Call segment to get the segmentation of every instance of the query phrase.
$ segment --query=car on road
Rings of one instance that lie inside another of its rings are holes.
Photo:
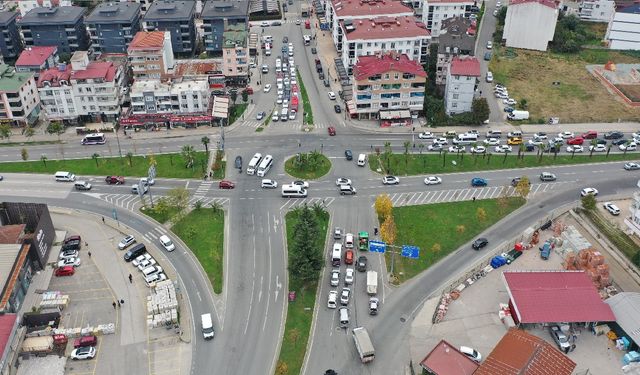
[[[492,49],[492,41],[487,41],[486,46],[487,49]]]
[[[434,185],[439,184],[443,181],[442,180],[440,177],[434,176],[429,176],[424,179],[424,183],[427,185]]]
[[[627,144],[622,144],[617,147],[622,151],[636,151],[637,147],[637,144],[634,142]]]
[[[125,178],[122,176],[108,176],[105,178],[105,182],[108,184],[110,184],[121,185],[125,183]]]
[[[59,260],[57,264],[58,267],[71,266],[76,267],[80,266],[81,262],[80,258],[76,257],[70,257],[72,258],[67,258]]]
[[[311,47],[311,53],[313,54],[317,54],[317,50],[316,47]]]
[[[483,141],[484,144],[488,146],[496,146],[500,144],[500,139],[494,138],[488,138]]]
[[[593,145],[589,146],[589,150],[595,152],[606,152],[607,150],[607,146],[602,144],[596,144],[598,145]]]
[[[328,132],[329,136],[335,136],[336,134],[336,129],[333,127],[328,127]]]
[[[604,139],[619,139],[624,137],[624,135],[622,132],[618,131],[611,131],[604,133]]]
[[[609,211],[612,215],[617,216],[620,214],[620,210],[618,206],[617,206],[611,202],[607,202],[603,205],[606,210]]]
[[[354,277],[355,273],[354,268],[346,268],[345,276],[344,281],[345,285],[349,285],[353,284],[354,280]]]
[[[295,24],[297,25],[301,25],[301,20],[300,19],[296,19]]]
[[[262,111],[258,112],[256,116],[256,120],[261,120],[266,116],[266,112]]]
[[[165,249],[170,252],[175,250],[175,246],[172,242],[170,238],[166,235],[162,235],[159,239],[160,242]]]
[[[399,183],[399,178],[395,176],[387,175],[389,176],[384,176],[382,181],[384,185],[398,185]]]
[[[497,9],[493,11],[493,16],[496,17],[498,16],[498,10]]]
[[[337,304],[338,292],[334,290],[330,291],[329,290],[328,298],[327,307],[332,309],[336,309],[337,308]]]
[[[328,96],[330,100],[336,100],[336,94],[334,92],[330,91],[329,93],[328,91]]]
[[[367,265],[368,261],[365,255],[362,256],[358,257],[356,264],[356,269],[360,272],[365,272],[367,268]]]
[[[331,274],[330,285],[336,287],[339,285],[340,281],[340,271],[335,269],[331,271]]]
[[[434,144],[448,145],[448,139],[445,137],[440,137],[435,139],[431,142]]]
[[[305,181],[301,180],[296,180],[291,183],[291,185],[295,185],[300,186],[305,189],[309,188],[309,183]]]
[[[448,150],[451,153],[461,153],[466,152],[466,146],[462,145],[452,145],[454,146],[450,146]]]
[[[555,181],[557,178],[555,174],[548,172],[542,172],[539,177],[541,181]]]
[[[336,240],[340,240],[341,239],[343,234],[343,230],[339,227],[335,227],[334,230],[333,234],[333,238]]]
[[[485,153],[486,151],[486,147],[482,146],[474,146],[476,147],[471,147],[471,153],[480,154]]]
[[[460,352],[468,357],[474,361],[478,363],[481,362],[482,358],[481,354],[476,350],[472,348],[465,346],[461,346],[459,350]]]
[[[422,132],[418,134],[418,138],[421,139],[433,139],[434,137],[433,133],[429,132]]]
[[[262,21],[261,23],[261,27],[266,27],[270,26],[270,23],[266,21]]]
[[[122,239],[119,243],[118,246],[119,250],[123,250],[130,246],[131,245],[137,241],[133,235],[128,235]]]
[[[219,182],[219,189],[234,189],[235,187],[235,183],[232,182],[227,180],[223,180]]]
[[[569,145],[571,146],[567,146],[566,151],[568,153],[581,153],[584,151],[584,147],[579,145]]]
[[[334,105],[334,109],[335,113],[341,113],[341,109],[340,105],[336,105],[338,104]]]
[[[272,85],[270,84],[265,84],[263,90],[264,93],[269,93],[272,87]]]
[[[582,189],[580,194],[581,194],[582,197],[589,195],[597,196],[598,194],[598,190],[594,188],[588,187],[583,189]]]
[[[487,185],[487,180],[482,178],[472,178],[471,182],[471,186],[476,187],[488,186]]]
[[[624,164],[624,169],[627,170],[640,170],[640,164],[633,162],[628,162]]]
[[[565,139],[569,139],[574,138],[574,133],[569,131],[563,131],[565,132],[558,133],[558,137]]]
[[[486,52],[484,55],[484,60],[486,61],[490,61],[492,59],[492,55],[491,52]]]
[[[429,151],[441,151],[445,148],[444,147],[442,144],[436,143],[428,146],[427,149]]]
[[[562,352],[566,353],[571,349],[571,344],[567,335],[563,333],[559,326],[555,325],[551,325],[549,328],[551,336],[556,343],[558,347]]]
[[[268,188],[270,189],[277,188],[278,185],[276,181],[271,179],[263,179],[261,182],[261,188]]]
[[[499,145],[495,147],[494,151],[497,153],[508,153],[512,152],[512,147],[508,145]]]
[[[242,156],[238,156],[240,155],[236,156],[234,163],[235,163],[235,168],[240,169],[242,169]]]
[[[349,150],[345,150],[345,156],[346,160],[350,161],[351,160],[353,159],[353,155],[352,151],[348,149]]]
[[[489,82],[487,83],[493,82],[494,77],[493,76],[492,72],[491,71],[487,71],[486,76],[486,82]]]
[[[484,238],[477,238],[472,244],[472,248],[476,250],[478,250],[484,247],[488,244],[488,239]]]
[[[85,346],[73,350],[70,356],[71,359],[76,360],[92,359],[94,358],[96,354],[96,350],[94,346]]]
[[[336,186],[345,185],[351,185],[352,183],[352,181],[351,180],[347,178],[341,177],[336,180]]]
[[[351,289],[349,288],[343,288],[341,292],[340,301],[342,305],[347,305],[349,301],[351,292]]]
[[[262,73],[268,73],[269,71],[269,66],[265,64],[266,65],[262,65],[261,69]]]
[[[352,249],[347,249],[345,253],[344,260],[346,262],[344,263],[349,265],[353,264],[354,258],[354,253]]]

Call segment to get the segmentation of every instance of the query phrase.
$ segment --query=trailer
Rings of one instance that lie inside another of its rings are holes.
[[[35,353],[48,353],[53,351],[54,345],[54,340],[53,336],[40,336],[38,337],[29,337],[24,340],[22,344],[22,352]]]
[[[371,362],[375,357],[375,350],[373,346],[372,342],[367,331],[364,327],[358,327],[353,329],[353,336],[356,347],[361,360],[364,363]]]

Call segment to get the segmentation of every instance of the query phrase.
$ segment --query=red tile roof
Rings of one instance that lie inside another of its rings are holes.
[[[0,316],[0,352],[5,353],[5,350],[17,319],[17,314],[5,314]]]
[[[529,3],[538,3],[542,5],[547,6],[553,9],[557,8],[555,1],[551,0],[511,0],[508,5],[515,5]]]
[[[29,47],[22,52],[19,57],[14,66],[42,66],[46,61],[49,57],[57,51],[57,46],[32,46],[34,47]]]
[[[468,5],[472,5],[477,2],[473,1],[475,0],[428,0],[428,3],[429,5],[437,3],[458,3]]]
[[[357,40],[386,39],[393,39],[415,37],[429,37],[430,33],[422,22],[417,22],[414,16],[402,16],[398,17],[379,17],[371,19],[357,19],[352,21],[353,30],[347,30],[343,21],[341,23],[346,39],[350,41]]]
[[[356,81],[366,79],[373,75],[385,73],[391,71],[397,71],[403,73],[409,73],[417,76],[426,77],[427,74],[420,63],[416,61],[410,60],[406,54],[388,53],[380,57],[376,56],[360,56],[354,68],[353,75]]]
[[[17,244],[21,243],[21,235],[23,234],[27,224],[16,224],[14,225],[8,225],[0,226],[0,244]]]
[[[472,375],[479,365],[461,352],[456,348],[444,340],[441,340],[432,350],[420,363],[421,366],[437,375]]]
[[[474,57],[468,56],[454,56],[451,62],[450,71],[451,75],[472,76],[478,77],[481,75],[480,68],[480,63],[478,59]]]
[[[574,362],[545,340],[513,327],[503,337],[493,350],[476,371],[473,375],[570,375],[576,366]]]
[[[386,15],[390,16],[400,14],[413,15],[413,9],[398,0],[332,0],[332,7],[339,18],[349,17]]]
[[[528,271],[518,272],[504,271],[503,276],[512,304],[517,319],[522,323],[589,322],[610,322],[616,320],[611,308],[600,297],[591,280],[584,271]]]
[[[71,80],[100,79],[106,82],[113,81],[116,75],[117,67],[113,62],[90,62],[86,69],[87,70],[72,70],[71,65],[66,65],[64,70],[56,68],[47,69],[40,74],[37,85],[39,87],[43,87],[44,81],[48,81],[51,85],[55,87],[60,85],[60,81],[64,80],[70,83]]]
[[[134,50],[141,49],[143,50],[160,49],[163,47],[164,39],[164,31],[139,31],[134,37],[127,50]]]

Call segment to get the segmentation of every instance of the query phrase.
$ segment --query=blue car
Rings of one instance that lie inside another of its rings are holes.
[[[510,113],[514,111],[514,108],[510,106],[506,106],[504,109],[504,112],[506,112]]]
[[[482,178],[473,178],[471,181],[471,186],[475,187],[480,186],[487,186],[487,180],[486,180]]]

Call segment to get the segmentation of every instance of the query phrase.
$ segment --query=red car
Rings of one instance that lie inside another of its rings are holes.
[[[81,236],[79,235],[72,235],[68,237],[63,241],[63,245],[67,244],[73,241],[77,241],[81,242]]]
[[[584,138],[579,136],[580,137],[575,137],[567,140],[567,144],[570,145],[582,145],[584,142]]]
[[[333,127],[328,127],[328,134],[331,136],[335,136],[336,134],[336,129]]]
[[[235,183],[225,180],[223,180],[219,182],[219,188],[222,189],[231,189],[235,188]]]
[[[245,88],[245,92],[249,95],[253,95],[254,93],[254,91],[252,87],[248,86]]]
[[[112,184],[121,185],[125,183],[125,178],[122,176],[108,176],[105,178],[105,182],[108,184]]]
[[[93,335],[89,335],[91,336],[83,336],[75,339],[74,342],[74,348],[84,347],[89,346],[96,346],[97,344],[97,337]]]
[[[345,256],[344,258],[345,264],[353,264],[354,259],[354,255],[353,250],[349,249],[345,252]]]
[[[582,133],[582,138],[587,139],[593,139],[597,138],[598,134],[596,131],[589,131],[583,134]]]
[[[70,276],[74,274],[75,272],[75,268],[72,266],[62,266],[64,267],[60,267],[55,270],[55,276]]]

